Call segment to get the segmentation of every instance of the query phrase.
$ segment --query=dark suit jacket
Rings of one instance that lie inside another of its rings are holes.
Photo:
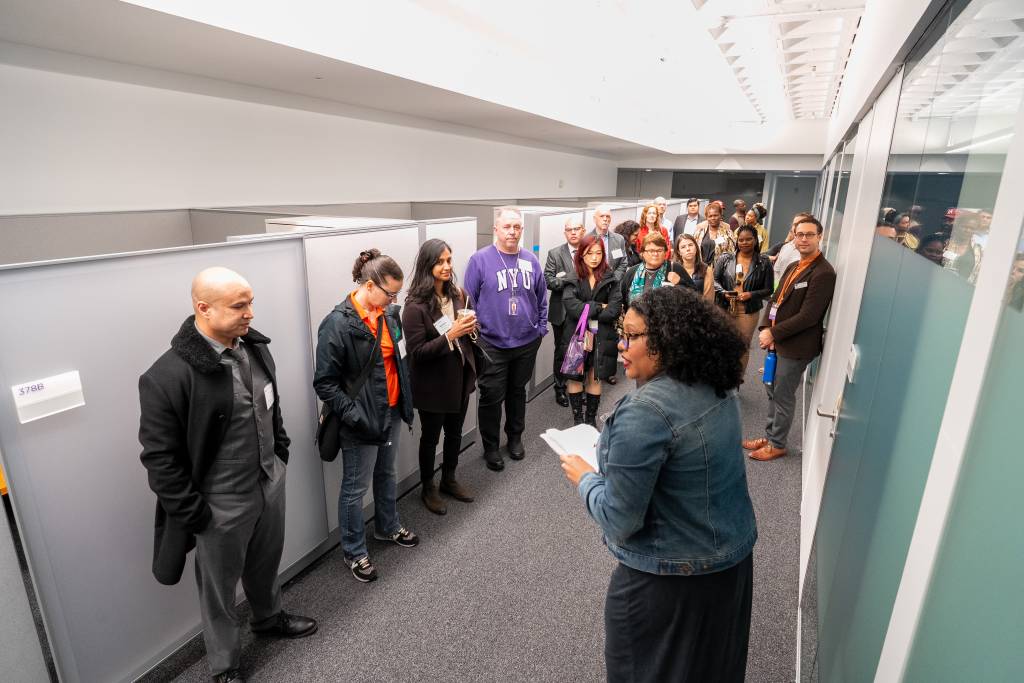
[[[797,279],[779,307],[773,327],[768,317],[772,306],[776,303],[781,292],[781,284],[785,283],[787,276],[800,264],[796,261],[786,269],[780,279],[780,285],[771,298],[769,305],[763,309],[759,325],[759,330],[771,326],[777,354],[782,357],[798,360],[810,360],[820,354],[823,347],[823,320],[833,296],[837,274],[822,253]],[[798,288],[803,282],[807,285]]]
[[[407,300],[403,308],[402,321],[405,334],[413,407],[418,410],[437,413],[459,413],[464,400],[475,390],[476,372],[474,353],[467,335],[456,340],[463,352],[450,348],[446,339],[433,325],[441,316],[441,312],[434,314],[428,304]],[[466,307],[465,295],[460,291],[454,302],[455,311]]]
[[[562,302],[562,291],[567,280],[575,276],[575,267],[572,257],[571,248],[568,243],[564,243],[548,252],[544,269],[544,275],[547,287],[550,291],[548,306],[548,322],[554,325],[563,325],[565,318],[565,314]],[[559,272],[564,274],[559,276]]]
[[[199,488],[218,452],[228,427],[234,404],[233,375],[194,326],[194,316],[189,316],[171,342],[171,347],[140,377],[139,386],[141,412],[139,438],[143,448],[140,459],[148,472],[149,485],[157,496],[153,566],[153,573],[160,583],[172,585],[180,580],[187,554],[195,545],[195,534],[202,532],[211,520],[212,513]],[[272,382],[275,401],[273,406],[274,452],[283,462],[287,462],[289,441],[283,426],[274,362],[267,346],[271,340],[251,328],[243,338]]]

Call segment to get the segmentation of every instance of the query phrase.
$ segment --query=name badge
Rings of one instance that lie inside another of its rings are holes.
[[[518,300],[516,296],[510,296],[508,300],[508,316],[518,316]]]
[[[793,287],[794,290],[806,288],[808,286],[808,282],[804,281],[797,284]]]
[[[556,273],[556,278],[562,278],[566,276],[566,272],[565,271],[561,271],[561,272]]]
[[[623,257],[623,253],[621,249],[616,248],[611,250],[611,257],[614,259],[618,259]]]
[[[518,259],[518,266],[520,270],[532,273],[533,271],[532,264],[529,260],[523,259]]]
[[[441,315],[443,316],[433,324],[435,328],[439,334],[443,335],[453,327],[453,323],[449,317],[445,315]]]
[[[405,357],[406,353],[406,343],[404,337],[398,341],[396,348],[398,355],[400,359]]]
[[[268,410],[272,408],[275,401],[273,387],[273,383],[268,383],[264,388],[264,393],[265,403]]]
[[[778,308],[778,304],[773,304],[769,310],[768,319],[773,322],[774,322],[776,318]]]

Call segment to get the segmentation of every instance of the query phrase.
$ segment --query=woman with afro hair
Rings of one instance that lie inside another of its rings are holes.
[[[561,456],[562,467],[602,531],[608,549],[619,562],[611,577],[605,604],[605,656],[608,681],[744,681],[752,603],[752,550],[758,535],[745,475],[739,404],[736,389],[741,377],[741,358],[746,346],[727,316],[695,292],[674,286],[645,292],[633,302],[623,319],[619,345],[627,375],[637,381],[637,388],[621,400],[605,424],[597,445],[598,473],[577,455]]]

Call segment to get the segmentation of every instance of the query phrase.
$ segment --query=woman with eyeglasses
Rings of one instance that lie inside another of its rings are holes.
[[[567,394],[572,410],[575,424],[585,423],[595,426],[601,395],[601,381],[614,376],[617,371],[617,340],[615,326],[621,307],[621,293],[613,272],[608,267],[605,260],[602,240],[594,234],[583,237],[574,257],[575,276],[566,281],[562,300],[566,313],[562,344],[568,345],[586,305],[590,304],[586,326],[594,338],[593,350],[587,355],[582,376],[567,381]]]
[[[638,296],[623,318],[619,347],[627,375],[637,381],[637,388],[623,398],[606,421],[597,446],[598,472],[577,455],[561,456],[561,467],[601,529],[607,549],[619,563],[611,576],[605,603],[605,656],[608,681],[744,681],[752,603],[752,551],[758,534],[745,475],[739,402],[736,388],[741,377],[740,359],[745,346],[730,321],[696,293],[677,287],[655,289]]]
[[[696,240],[692,235],[680,234],[676,241],[675,260],[686,272],[694,283],[695,290],[701,293],[706,300],[713,301],[715,296],[714,281],[711,270],[699,257],[700,251]]]
[[[439,515],[446,515],[447,507],[439,492],[465,503],[475,500],[469,490],[457,481],[455,474],[462,445],[462,429],[470,398],[476,383],[476,366],[470,336],[477,331],[475,312],[469,309],[466,294],[456,284],[450,245],[439,239],[430,239],[423,243],[417,255],[412,282],[402,313],[412,388],[412,402],[420,417],[421,433],[418,452],[422,501],[428,510]],[[443,429],[444,435],[440,487],[434,485],[435,452]]]
[[[756,227],[748,223],[737,229],[736,236],[737,251],[733,253],[724,253],[716,263],[714,271],[714,284],[718,305],[731,314],[739,332],[748,347],[756,331],[764,301],[770,297],[774,289],[774,272],[768,257],[760,252],[760,245]],[[741,361],[745,373],[750,351],[743,353]]]
[[[644,239],[641,248],[642,263],[626,270],[620,283],[622,304],[624,311],[630,305],[630,301],[646,291],[659,287],[680,285],[696,291],[696,286],[691,278],[679,264],[668,260],[668,243],[660,233],[655,232],[647,235]]]
[[[339,417],[343,471],[339,495],[338,512],[343,557],[354,577],[361,582],[374,581],[378,575],[368,556],[363,515],[363,500],[372,476],[375,514],[375,538],[405,547],[415,547],[420,539],[400,523],[396,505],[396,460],[402,423],[412,426],[413,412],[408,373],[401,348],[404,343],[402,326],[395,303],[403,285],[403,272],[396,262],[375,248],[359,253],[351,273],[358,287],[336,306],[319,325],[315,361],[314,388],[319,398]]]

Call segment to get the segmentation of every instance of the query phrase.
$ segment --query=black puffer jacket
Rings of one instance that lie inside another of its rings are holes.
[[[383,358],[380,352],[376,352],[375,363],[354,401],[346,392],[359,377],[373,350],[375,337],[353,306],[349,295],[324,318],[319,327],[315,361],[314,388],[318,396],[340,417],[342,445],[369,444],[382,444],[387,440],[391,426],[386,375]],[[398,306],[389,306],[384,315],[395,347],[400,389],[399,407],[402,420],[411,426],[414,417],[406,362],[399,352],[400,342],[404,345],[402,328]]]
[[[567,281],[563,291],[563,303],[566,314],[562,343],[567,345],[575,332],[575,328],[586,304],[590,304],[589,319],[598,321],[598,328],[595,338],[594,358],[595,376],[599,379],[607,379],[617,372],[617,353],[618,336],[615,326],[622,308],[621,289],[610,269],[595,286],[592,291],[588,281],[581,281],[575,276]]]

